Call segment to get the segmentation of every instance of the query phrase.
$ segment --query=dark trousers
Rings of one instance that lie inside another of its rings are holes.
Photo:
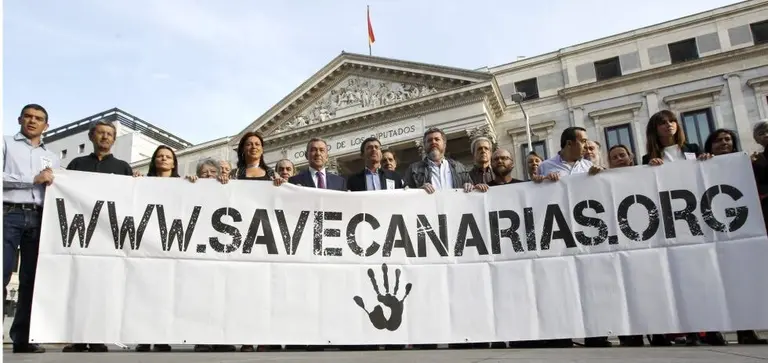
[[[24,209],[3,205],[3,238],[4,242],[3,255],[3,277],[4,281],[3,300],[5,301],[7,293],[7,286],[10,281],[16,261],[16,249],[20,250],[20,260],[21,264],[18,272],[19,284],[17,308],[10,331],[10,336],[15,346],[27,346],[29,339],[32,301],[39,247],[42,214],[42,210]]]

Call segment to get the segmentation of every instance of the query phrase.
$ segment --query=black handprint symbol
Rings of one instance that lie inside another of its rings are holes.
[[[379,290],[373,269],[368,269],[368,275],[375,291],[377,295],[377,299],[381,304],[390,309],[390,315],[388,320],[385,316],[382,307],[378,304],[370,313],[365,307],[363,300],[359,295],[353,298],[357,305],[361,307],[368,315],[370,320],[374,327],[381,330],[386,329],[390,331],[394,331],[398,329],[402,323],[403,303],[412,288],[412,284],[408,282],[405,286],[405,294],[401,300],[398,300],[396,296],[399,288],[399,282],[401,273],[400,269],[395,269],[395,286],[392,294],[389,293],[388,268],[386,264],[382,264],[383,279],[383,283],[386,295],[382,295]]]

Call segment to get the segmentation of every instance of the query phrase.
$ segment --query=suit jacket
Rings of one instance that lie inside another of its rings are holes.
[[[683,153],[694,153],[697,157],[702,153],[698,145],[699,144],[691,143],[685,143],[682,148],[681,147]],[[650,154],[646,154],[642,156],[642,165],[646,165],[648,164],[650,160]]]
[[[380,187],[383,189],[387,189],[387,180],[394,182],[394,189],[404,189],[402,177],[398,173],[380,168],[378,171],[380,183]],[[367,181],[365,173],[365,169],[359,172],[351,175],[347,178],[347,186],[349,191],[367,191]]]
[[[347,191],[346,181],[343,177],[330,173],[326,171],[325,175],[325,179],[326,189],[333,190],[343,191]],[[311,169],[307,169],[292,177],[288,179],[288,182],[292,184],[299,185],[307,187],[316,187],[313,177],[311,173]]]

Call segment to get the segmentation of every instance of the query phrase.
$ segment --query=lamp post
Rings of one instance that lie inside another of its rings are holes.
[[[529,117],[526,112],[522,104],[522,103],[525,98],[526,94],[523,92],[516,92],[511,95],[511,101],[518,104],[524,116],[526,126],[526,130],[528,147],[529,152],[533,151],[532,144],[532,136]]]

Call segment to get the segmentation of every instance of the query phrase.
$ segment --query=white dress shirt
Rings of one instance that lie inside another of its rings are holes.
[[[323,176],[324,183],[326,190],[328,187],[328,181],[326,172],[326,168],[323,167],[322,169],[318,170],[311,167],[309,167],[309,170],[311,174],[314,183],[317,188],[318,186],[318,181],[317,172],[319,171]]]

